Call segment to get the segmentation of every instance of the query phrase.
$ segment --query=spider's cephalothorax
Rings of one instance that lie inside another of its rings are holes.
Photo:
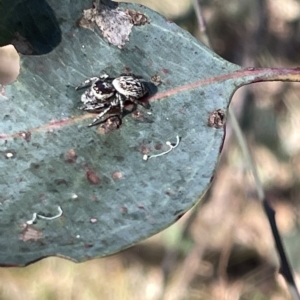
[[[119,77],[113,78],[106,74],[99,77],[93,77],[88,79],[75,88],[76,90],[81,88],[90,87],[82,94],[81,99],[83,105],[80,109],[93,112],[100,112],[89,126],[92,126],[103,121],[111,115],[110,112],[113,108],[118,108],[119,112],[118,115],[122,118],[123,111],[125,102],[128,101],[145,106],[144,103],[139,101],[139,99],[146,95],[148,92],[143,79],[132,74],[125,75],[121,74]]]

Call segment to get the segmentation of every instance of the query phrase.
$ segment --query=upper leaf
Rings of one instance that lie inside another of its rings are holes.
[[[215,168],[224,136],[224,129],[216,120],[221,119],[238,84],[226,76],[241,68],[222,59],[183,30],[154,12],[140,5],[120,4],[118,10],[140,11],[149,21],[142,26],[134,26],[122,49],[110,44],[97,28],[93,31],[77,26],[83,10],[91,8],[90,1],[64,1],[48,0],[49,4],[61,31],[61,41],[54,50],[47,54],[36,56],[22,56],[20,76],[16,82],[6,88],[0,99],[2,110],[0,117],[0,183],[1,225],[0,240],[1,246],[0,263],[7,265],[23,265],[48,255],[61,255],[79,261],[116,252],[163,229],[175,221],[196,202],[208,187]],[[105,71],[114,77],[126,71],[143,76],[149,83],[154,75],[162,80],[151,100],[151,114],[145,109],[138,106],[139,114],[135,113],[125,116],[119,129],[104,135],[95,127],[87,127],[94,115],[80,112],[80,92],[75,91],[74,86],[90,77],[99,75]],[[165,155],[144,161],[143,154],[158,154],[168,149],[165,141],[176,142],[177,134],[181,140],[177,148]],[[56,215],[58,205],[63,209],[63,216],[53,220],[38,219],[35,225],[26,224],[34,212],[46,216]],[[32,17],[38,29],[43,20]]]

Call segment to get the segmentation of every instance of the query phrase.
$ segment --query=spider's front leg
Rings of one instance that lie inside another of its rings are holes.
[[[89,87],[95,82],[99,80],[99,77],[92,77],[84,81],[77,86],[76,85],[75,90],[81,89],[84,88]]]
[[[105,103],[100,103],[94,102],[96,103],[90,102],[92,103],[86,103],[78,109],[80,109],[85,111],[89,111],[91,112],[95,111],[95,112],[100,110],[101,109],[105,109],[107,108],[107,104]]]
[[[96,118],[87,126],[90,127],[96,125],[96,124],[101,122],[104,120],[101,120],[105,114],[107,114],[112,108],[112,107],[110,104],[109,106],[97,115]]]
[[[116,93],[115,98],[111,98],[109,104],[108,102],[102,103],[97,104],[99,105],[86,105],[84,106],[84,110],[89,110],[89,108],[94,111],[101,108],[104,108],[97,116],[89,126],[90,127],[99,123],[105,120],[104,117],[108,118],[112,116],[118,116],[121,120],[124,108],[124,104],[125,100],[123,95]],[[110,115],[110,113],[109,115],[110,110],[115,109],[115,108],[119,109],[119,111]]]
[[[114,104],[114,106],[119,106],[120,110],[120,114],[122,118],[124,108],[125,98],[125,97],[118,93],[116,93],[116,100]]]
[[[89,78],[81,83],[77,86],[75,87],[75,91],[76,90],[92,86],[93,84],[94,83],[100,80],[101,81],[106,81],[113,80],[113,78],[110,78],[108,74],[104,73],[98,77],[93,77]]]

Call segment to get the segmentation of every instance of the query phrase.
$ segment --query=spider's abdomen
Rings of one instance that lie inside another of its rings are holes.
[[[134,76],[130,75],[126,76],[122,76],[115,78],[112,82],[112,84],[118,93],[128,98],[132,97],[136,99],[140,98],[147,94],[147,90],[143,82],[138,78]]]

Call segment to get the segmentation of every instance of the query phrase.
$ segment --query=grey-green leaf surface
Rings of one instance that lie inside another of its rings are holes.
[[[21,72],[17,81],[5,88],[0,97],[1,110],[0,119],[0,227],[0,264],[5,265],[24,265],[49,255],[59,255],[78,261],[112,254],[160,231],[174,222],[195,203],[207,189],[212,179],[224,137],[224,128],[219,126],[208,126],[215,111],[226,111],[232,94],[241,83],[235,78],[226,76],[241,68],[222,59],[200,43],[188,33],[149,9],[140,5],[122,4],[121,9],[137,10],[147,16],[149,23],[142,26],[134,26],[129,38],[123,49],[110,45],[97,29],[93,32],[77,25],[83,9],[90,9],[91,1],[63,1],[49,0],[48,4],[52,9],[61,32],[61,42],[49,53],[37,56],[22,56]],[[96,127],[87,127],[94,116],[77,109],[80,105],[80,92],[75,91],[74,87],[88,77],[100,75],[104,70],[114,77],[126,70],[142,76],[148,81],[154,76],[160,76],[162,82],[150,100],[151,110],[138,107],[139,113],[125,115],[120,129],[102,135]],[[180,137],[180,144],[168,154],[143,161],[143,154],[158,154],[168,149],[166,142],[176,143],[176,136]],[[64,211],[61,217],[49,220],[39,218],[31,225],[25,223],[32,219],[33,213],[50,217],[58,214],[58,206]]]

